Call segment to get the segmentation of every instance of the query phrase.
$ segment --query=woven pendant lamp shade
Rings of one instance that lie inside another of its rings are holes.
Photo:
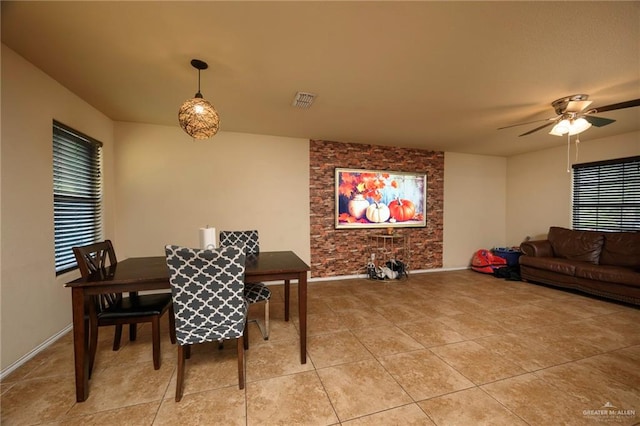
[[[195,97],[185,101],[179,109],[178,117],[181,128],[189,135],[195,139],[206,139],[215,135],[219,128],[219,117],[218,113],[210,102],[200,97]]]
[[[218,132],[220,119],[218,113],[210,102],[204,99],[200,91],[200,71],[208,68],[208,64],[198,59],[193,59],[190,64],[198,70],[198,91],[193,98],[185,101],[181,106],[178,113],[178,118],[181,128],[189,135],[195,139],[203,140],[213,136]]]

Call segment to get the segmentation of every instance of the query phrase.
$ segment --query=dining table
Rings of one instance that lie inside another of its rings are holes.
[[[76,400],[80,402],[87,400],[89,392],[89,324],[88,305],[91,296],[106,293],[118,293],[170,289],[169,274],[165,256],[128,258],[96,272],[86,278],[79,278],[64,285],[71,289],[75,372]],[[289,321],[290,311],[290,285],[292,280],[298,280],[298,307],[300,342],[300,363],[305,364],[307,360],[306,348],[307,334],[307,273],[311,268],[292,251],[266,251],[247,256],[245,263],[245,283],[251,283],[277,281],[284,281],[285,321]]]

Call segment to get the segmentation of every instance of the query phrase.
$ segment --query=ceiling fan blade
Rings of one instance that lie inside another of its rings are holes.
[[[614,104],[612,104],[595,108],[595,113],[599,113],[609,111],[627,108],[640,106],[640,99],[631,100]]]
[[[555,121],[556,119],[556,117],[552,118],[550,118],[538,120],[536,120],[528,122],[519,123],[506,126],[498,128],[497,130],[499,130],[524,125],[535,123],[543,121]]]
[[[525,133],[518,135],[521,136],[525,136],[531,134],[544,128],[550,126],[554,124],[557,120],[553,120],[555,121],[550,121],[550,122],[531,130]]]
[[[583,116],[588,122],[597,127],[600,127],[605,126],[612,123],[616,121],[616,120],[606,118],[602,117],[598,117],[587,115]]]

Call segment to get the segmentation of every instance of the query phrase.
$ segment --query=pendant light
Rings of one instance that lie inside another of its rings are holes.
[[[181,128],[189,135],[195,139],[206,139],[215,135],[219,128],[219,115],[212,104],[204,99],[200,91],[200,71],[208,68],[207,63],[197,59],[193,59],[190,64],[198,70],[198,91],[193,98],[185,101],[179,109],[178,117]]]

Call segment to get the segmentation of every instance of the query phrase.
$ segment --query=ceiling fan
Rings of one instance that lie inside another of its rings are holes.
[[[594,116],[594,114],[598,114],[603,112],[640,106],[640,99],[635,99],[586,110],[592,102],[588,100],[589,95],[583,94],[577,94],[568,96],[555,100],[551,104],[555,111],[557,117],[515,124],[499,128],[498,130],[544,121],[548,122],[518,136],[525,136],[533,133],[550,126],[554,125],[550,133],[557,136],[578,134],[592,126],[601,127],[615,122],[615,120],[607,118]]]

